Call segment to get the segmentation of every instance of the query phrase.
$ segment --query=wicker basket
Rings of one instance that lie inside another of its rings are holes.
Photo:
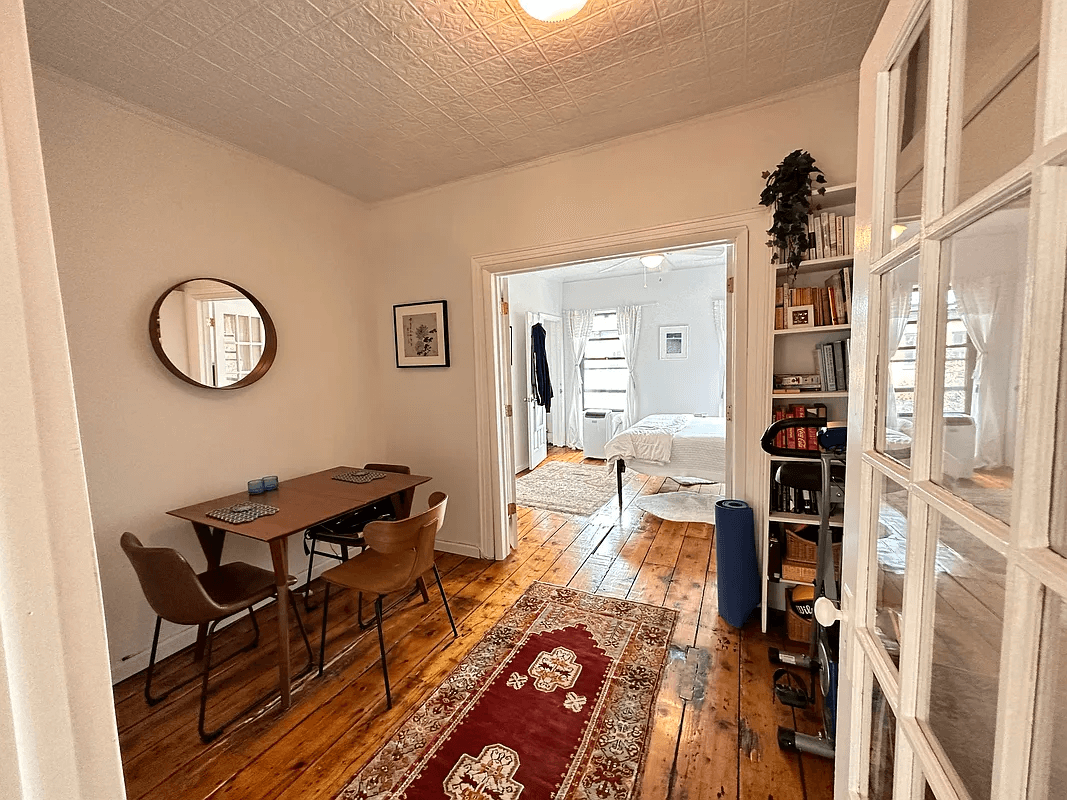
[[[809,642],[811,637],[813,622],[813,615],[801,612],[813,609],[814,595],[814,587],[804,586],[792,589],[787,600],[787,635],[790,640],[800,642]],[[797,605],[805,608],[798,610]]]
[[[817,542],[808,539],[800,535],[799,531],[810,526],[797,526],[785,525],[786,543],[784,557],[790,561],[813,565],[817,564]],[[835,542],[832,546],[835,567],[840,570],[842,542]],[[801,579],[791,578],[791,580],[803,580]]]

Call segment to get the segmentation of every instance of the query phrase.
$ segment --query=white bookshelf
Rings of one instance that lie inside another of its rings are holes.
[[[771,308],[766,323],[771,330],[766,337],[768,356],[766,364],[765,418],[769,426],[775,409],[791,403],[822,403],[826,405],[828,420],[843,420],[847,419],[848,391],[807,391],[793,392],[773,391],[773,378],[775,374],[819,373],[814,351],[818,345],[848,337],[852,325],[844,324],[774,330],[774,296],[777,285],[790,285],[790,271],[788,265],[774,264],[766,284]],[[800,522],[818,525],[818,516],[772,510],[771,501],[774,485],[774,472],[781,463],[811,461],[800,457],[772,457],[762,452],[765,479],[765,494],[760,505],[762,587],[763,591],[762,618],[763,629],[767,630],[767,614],[770,607],[785,609],[787,589],[800,584],[796,581],[768,579],[768,566],[771,525]],[[823,286],[827,277],[853,264],[853,255],[808,260],[801,263],[792,284],[796,287]],[[827,187],[825,195],[813,197],[813,204],[843,216],[855,214],[855,184]],[[832,527],[841,527],[843,518],[837,513],[831,520]]]

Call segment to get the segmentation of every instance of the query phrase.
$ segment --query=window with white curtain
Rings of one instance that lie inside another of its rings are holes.
[[[616,310],[594,312],[592,327],[582,364],[583,370],[583,408],[625,411],[628,374],[619,336]]]
[[[972,374],[975,366],[976,350],[969,340],[955,297],[950,289],[948,293],[948,316],[946,334],[945,388],[944,413],[970,414],[972,390]],[[917,288],[913,290],[910,311],[899,346],[890,360],[891,378],[897,401],[897,415],[901,418],[913,418],[914,412],[915,363],[918,321],[919,293]]]

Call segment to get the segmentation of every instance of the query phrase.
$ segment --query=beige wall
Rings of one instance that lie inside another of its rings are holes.
[[[88,91],[38,73],[36,87],[47,182],[101,575],[113,673],[116,680],[145,666],[154,620],[117,541],[129,529],[148,543],[176,546],[198,567],[204,563],[190,525],[164,515],[165,510],[241,489],[248,479],[268,474],[286,476],[376,457],[375,426],[369,420],[371,386],[364,329],[366,287],[361,275],[361,206],[351,198],[289,170],[133,114]],[[247,288],[263,302],[279,329],[278,357],[271,371],[254,386],[232,392],[214,392],[181,383],[157,361],[147,339],[147,316],[157,296],[170,285],[195,276],[218,276]],[[269,566],[267,547],[231,535],[224,555]],[[291,572],[301,575],[307,564],[298,541],[291,542]],[[167,627],[171,648],[188,641],[191,631]]]
[[[761,106],[710,117],[517,170],[457,184],[374,207],[369,214],[375,298],[372,314],[378,331],[377,368],[381,405],[378,413],[388,453],[436,477],[431,486],[450,493],[449,517],[442,533],[444,539],[474,547],[479,543],[478,492],[471,261],[472,256],[581,239],[755,208],[763,183],[760,175],[797,147],[811,150],[833,184],[855,179],[857,82],[853,76]],[[398,370],[393,367],[391,304],[442,298],[449,301],[452,367],[447,370]],[[750,236],[754,268],[767,264],[763,230]]]

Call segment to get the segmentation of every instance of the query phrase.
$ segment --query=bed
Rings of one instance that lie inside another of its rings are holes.
[[[609,469],[614,469],[617,475],[618,497],[621,511],[623,474],[628,469],[647,475],[670,477],[693,477],[718,482],[726,481],[726,441],[725,418],[687,414],[660,414],[645,417],[609,440],[604,449]]]

